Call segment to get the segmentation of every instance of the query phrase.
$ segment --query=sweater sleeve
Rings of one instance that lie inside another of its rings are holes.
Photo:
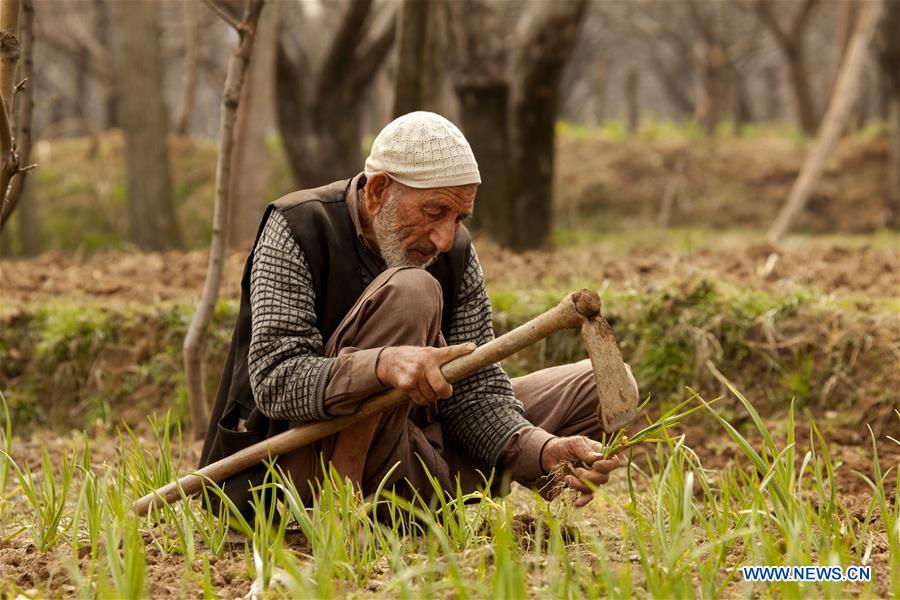
[[[316,324],[314,288],[308,262],[299,245],[293,238],[285,218],[277,211],[271,211],[255,250],[251,269],[250,300],[252,320],[248,367],[252,391],[259,409],[270,418],[304,421],[328,419],[324,404],[324,395],[334,358],[323,358],[323,341]]]
[[[438,405],[443,428],[451,439],[480,459],[489,467],[494,467],[514,433],[531,424],[526,420],[521,402],[514,396],[510,380],[499,364],[495,363],[453,385],[454,393],[449,399],[440,401]],[[466,266],[448,332],[447,343],[452,345],[471,341],[481,346],[494,338],[491,309],[485,289],[483,274],[474,249],[470,247],[470,256]]]

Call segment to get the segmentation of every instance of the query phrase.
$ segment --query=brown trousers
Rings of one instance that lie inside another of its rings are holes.
[[[408,497],[414,488],[427,499],[433,490],[418,458],[447,491],[455,491],[457,475],[463,494],[483,487],[484,480],[479,471],[487,477],[491,468],[445,438],[434,408],[409,404],[371,418],[337,434],[283,456],[281,463],[291,475],[301,494],[309,492],[312,481],[322,477],[322,464],[332,463],[339,473],[360,486],[364,494],[373,492],[395,464],[400,463],[387,480],[387,490],[393,485],[399,494]],[[335,356],[343,349],[361,349],[403,345],[428,346],[445,346],[440,330],[442,307],[441,292],[432,276],[422,268],[392,268],[382,273],[370,284],[339,326],[326,348],[326,355]],[[557,436],[583,435],[598,439],[602,429],[597,413],[597,395],[591,363],[586,359],[576,363],[545,369],[511,380],[515,395],[523,403],[526,420]],[[491,491],[502,494],[502,475],[497,473]],[[525,485],[538,486],[542,481],[519,481]]]

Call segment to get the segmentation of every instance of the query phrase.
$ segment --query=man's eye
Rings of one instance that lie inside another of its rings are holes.
[[[439,209],[435,209],[437,210],[426,210],[425,213],[426,216],[431,219],[437,219],[441,217],[444,213],[444,211]]]

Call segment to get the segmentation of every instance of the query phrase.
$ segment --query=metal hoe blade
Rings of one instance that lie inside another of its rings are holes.
[[[630,424],[637,415],[638,405],[638,395],[626,370],[623,359],[610,326],[599,312],[582,323],[582,336],[592,363],[599,398],[598,413],[604,430],[608,433],[612,433]]]

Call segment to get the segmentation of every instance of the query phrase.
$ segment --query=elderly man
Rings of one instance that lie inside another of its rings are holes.
[[[478,258],[462,222],[473,213],[480,176],[472,151],[461,132],[448,120],[434,113],[414,112],[390,122],[375,139],[363,173],[323,187],[291,193],[268,206],[244,271],[240,312],[201,459],[202,466],[301,422],[330,419],[355,412],[366,398],[391,386],[409,393],[412,403],[362,422],[331,437],[281,457],[279,463],[306,496],[327,462],[368,494],[391,472],[386,485],[405,495],[431,492],[422,464],[447,490],[455,490],[457,476],[464,492],[475,490],[492,468],[527,486],[540,487],[553,467],[565,459],[583,464],[564,483],[581,493],[576,504],[587,504],[595,487],[606,482],[618,459],[601,460],[595,440],[600,433],[593,374],[588,361],[544,370],[510,381],[498,363],[452,386],[441,375],[440,365],[493,338],[491,311]],[[248,488],[263,478],[262,466],[230,478],[224,489],[242,511],[250,512]]]

